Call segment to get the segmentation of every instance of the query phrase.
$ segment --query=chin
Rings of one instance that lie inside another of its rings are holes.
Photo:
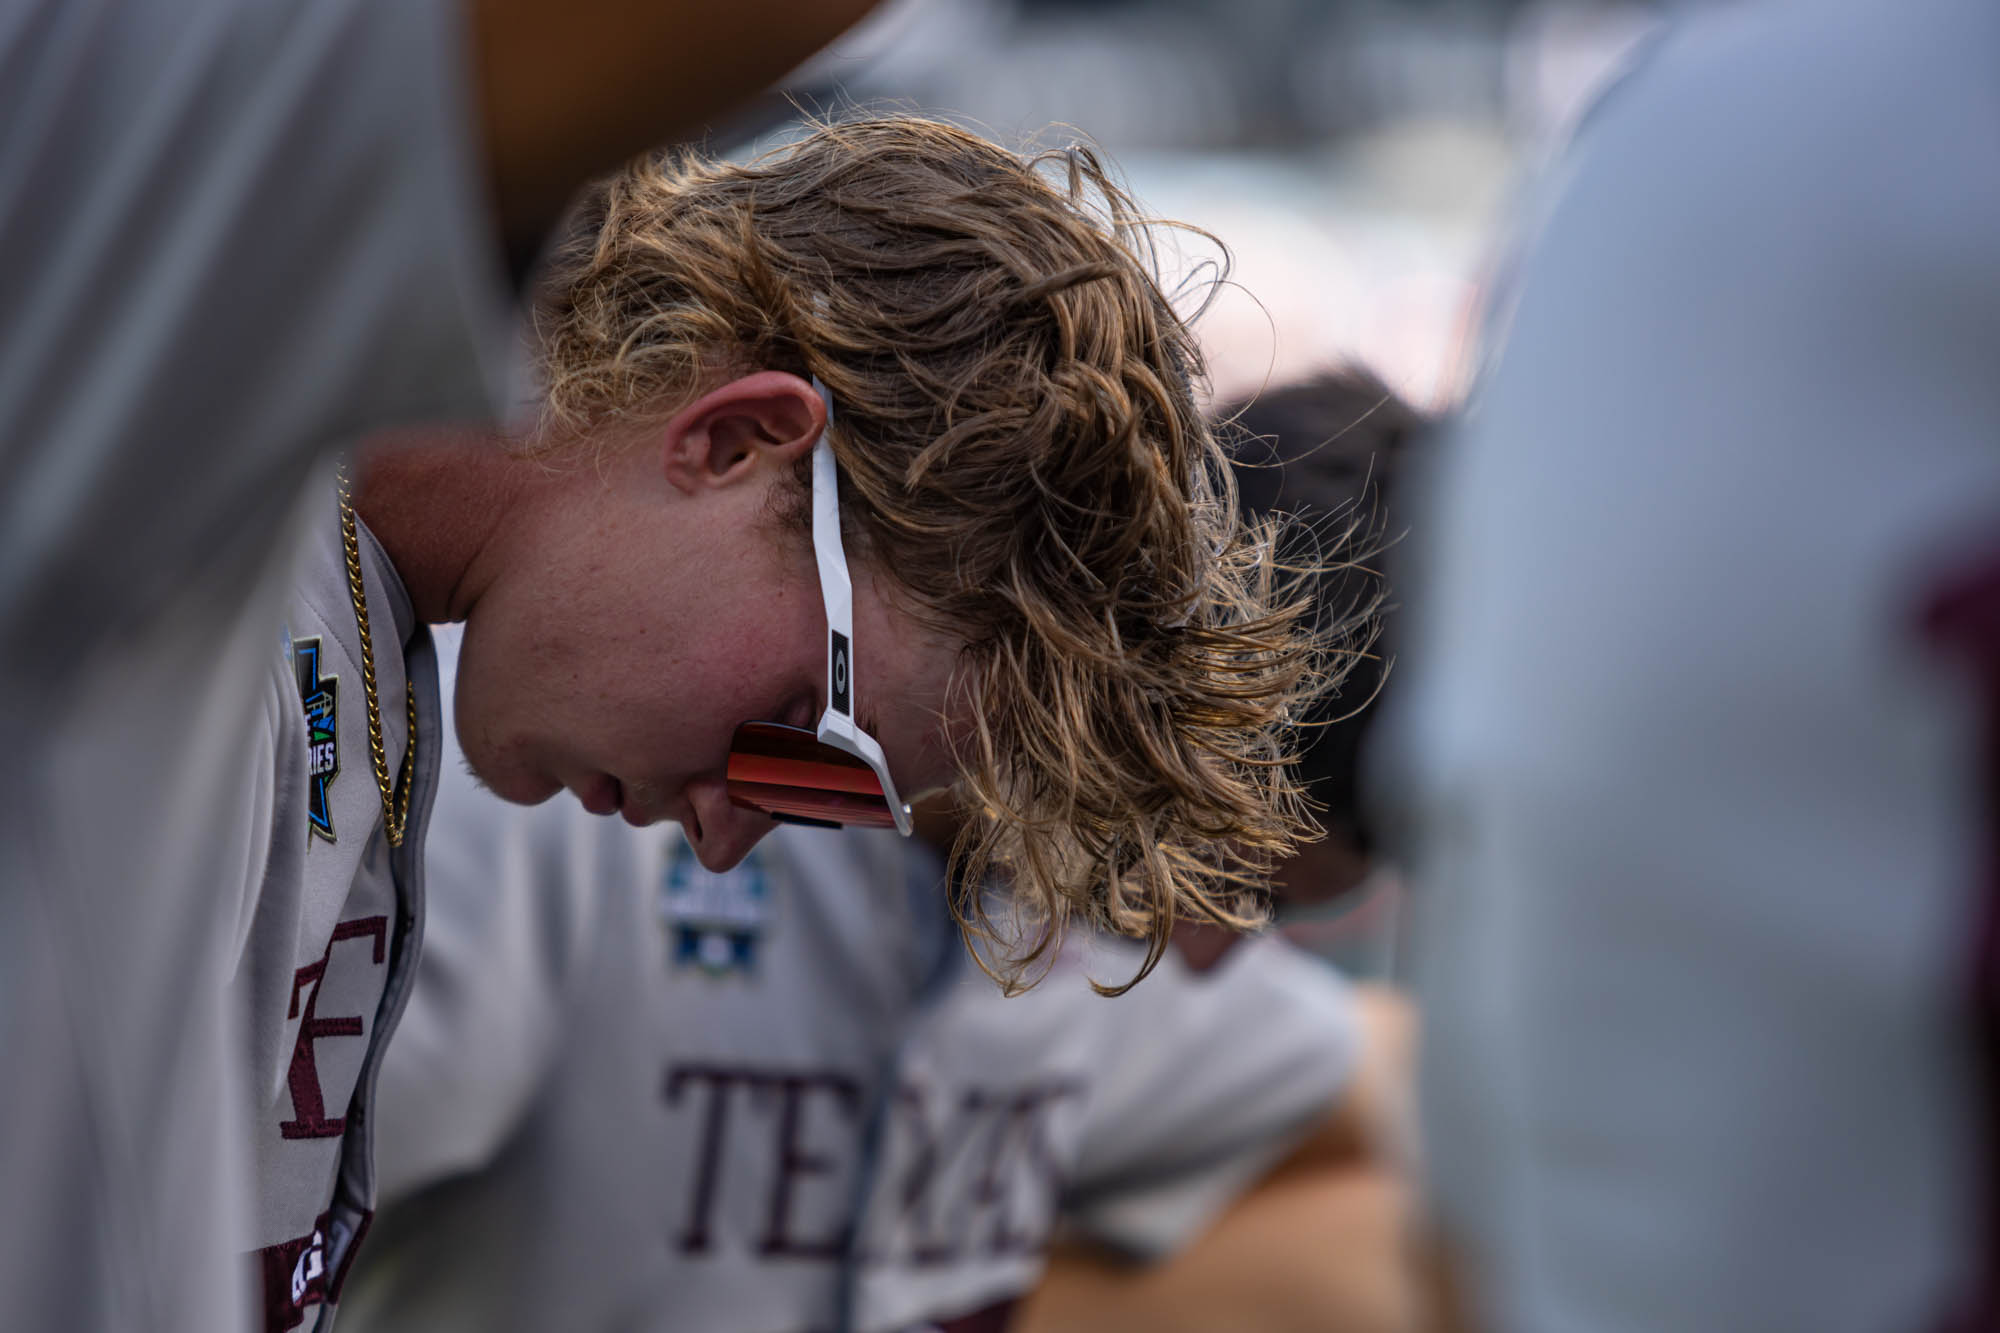
[[[512,803],[525,806],[539,805],[553,798],[564,790],[561,784],[552,780],[546,781],[536,780],[531,783],[519,785],[505,789],[495,786],[491,788],[503,799]]]
[[[499,773],[490,776],[475,764],[468,764],[474,775],[493,794],[510,803],[527,806],[540,805],[564,790],[562,784],[552,779],[524,773]]]
[[[461,747],[468,769],[479,784],[501,799],[514,804],[531,806],[546,802],[564,789],[555,778],[535,773],[531,769],[510,766],[491,755],[480,752],[467,737],[461,736]]]

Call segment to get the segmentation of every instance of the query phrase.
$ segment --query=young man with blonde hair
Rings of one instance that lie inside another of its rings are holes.
[[[726,871],[779,819],[910,827],[907,800],[949,786],[979,813],[960,846],[973,873],[1001,864],[1036,923],[1015,966],[1047,953],[1073,918],[1147,937],[1154,963],[1176,917],[1241,921],[1261,863],[1304,832],[1281,726],[1314,683],[1301,606],[1271,604],[1269,540],[1236,520],[1224,455],[1194,403],[1200,357],[1149,268],[1143,221],[1093,156],[1079,149],[1029,161],[954,127],[903,117],[816,127],[793,146],[746,166],[677,155],[637,162],[590,192],[550,266],[535,329],[547,400],[537,435],[507,450],[482,437],[420,439],[369,455],[353,489],[328,498],[270,681],[278,785],[267,856],[247,890],[239,993],[251,1034],[259,1165],[257,1234],[268,1323],[287,1329],[317,1305],[322,1329],[374,1208],[369,1099],[380,1057],[411,984],[421,917],[422,842],[442,739],[426,623],[464,621],[454,714],[468,765],[500,797],[533,804],[567,789],[594,813],[679,822],[706,868]]]
[[[1224,455],[1196,407],[1200,354],[1149,269],[1144,220],[1090,152],[1075,148],[1031,162],[950,125],[891,117],[822,127],[776,155],[745,167],[678,156],[636,164],[592,193],[573,239],[555,258],[537,326],[548,399],[543,432],[526,454],[442,444],[383,457],[363,480],[359,510],[410,582],[423,619],[468,621],[459,699],[470,763],[502,797],[534,802],[563,788],[636,822],[678,816],[708,864],[726,867],[771,823],[730,799],[726,761],[737,724],[749,718],[809,726],[832,704],[826,619],[812,555],[815,444],[829,445],[855,621],[851,722],[880,740],[902,793],[954,782],[984,814],[968,852],[1004,863],[1059,927],[1071,915],[1160,940],[1174,915],[1231,916],[1251,860],[1288,849],[1304,829],[1278,740],[1287,711],[1309,686],[1309,650],[1296,607],[1267,605],[1268,543],[1234,516]],[[715,687],[704,708],[686,707],[690,676]]]
[[[381,1073],[383,1212],[349,1288],[348,1316],[359,1333],[646,1329],[653,1333],[847,1329],[860,1333],[1333,1327],[1378,1333],[1410,1328],[1412,1290],[1398,1261],[1405,1189],[1395,1152],[1407,1079],[1408,1013],[1393,992],[1351,988],[1330,968],[1275,935],[1238,939],[1222,958],[1198,956],[1183,934],[1143,984],[1109,999],[1091,987],[1126,980],[1144,956],[1139,942],[1075,932],[1029,994],[1008,996],[976,967],[951,916],[953,811],[927,803],[911,841],[884,830],[781,829],[726,872],[707,871],[674,826],[631,829],[567,805],[519,811],[480,791],[449,757],[429,844],[429,936],[410,1007]],[[1284,511],[1298,519],[1297,563],[1344,562],[1306,584],[1325,624],[1351,624],[1381,599],[1382,580],[1358,561],[1389,530],[1383,498],[1415,419],[1377,381],[1349,374],[1273,393],[1241,420],[1277,439],[1242,447],[1239,500],[1248,516]],[[1343,842],[1344,860],[1284,864],[1291,893],[1340,892],[1370,848],[1353,798],[1355,738],[1338,722],[1301,736],[1316,814]],[[1359,671],[1334,716],[1361,711],[1379,678]]]

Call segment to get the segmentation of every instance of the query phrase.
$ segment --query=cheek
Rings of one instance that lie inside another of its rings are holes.
[[[632,776],[704,769],[718,763],[737,722],[771,716],[802,688],[815,689],[824,670],[820,607],[808,550],[789,563],[764,533],[733,528],[712,535],[691,522],[666,530],[593,535],[591,540],[553,545],[536,567],[477,607],[467,634],[460,695],[492,737],[485,749],[503,764],[602,768]]]
[[[673,676],[673,691],[684,705],[693,705],[705,713],[725,715],[729,723],[770,715],[801,690],[816,687],[825,670],[816,626],[808,622],[790,597],[774,597],[758,608],[740,604],[716,609],[703,622],[703,631],[686,649]]]
[[[547,760],[554,742],[579,726],[578,700],[611,680],[606,664],[624,661],[630,650],[608,634],[599,609],[586,598],[556,595],[543,585],[531,583],[497,589],[474,608],[465,626],[458,659],[455,708],[462,746],[477,771],[492,782],[494,770]]]
[[[767,587],[731,594],[718,583],[682,600],[675,621],[654,621],[650,632],[628,630],[614,652],[593,664],[604,686],[597,699],[612,706],[600,721],[616,730],[606,738],[637,771],[705,771],[720,764],[736,725],[747,720],[774,720],[803,692],[814,692],[824,671],[816,605],[807,608],[792,589]]]
[[[515,689],[528,697],[540,727],[592,733],[641,717],[655,719],[676,693],[675,686],[690,653],[700,648],[702,612],[674,589],[670,580],[650,576],[646,560],[636,556],[624,561],[602,561],[542,589],[529,614],[514,618],[506,647],[507,669],[517,677]]]

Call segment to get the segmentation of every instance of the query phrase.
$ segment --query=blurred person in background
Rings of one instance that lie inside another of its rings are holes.
[[[2000,10],[1982,0],[1747,5],[1699,17],[1662,40],[1583,124],[1491,317],[1488,369],[1446,452],[1433,506],[1418,515],[1423,599],[1391,730],[1403,742],[1391,767],[1416,834],[1426,1162],[1467,1326],[1520,1333],[1759,1329],[1843,1333],[2000,1328],[1996,1110],[2000,661]]]
[[[1432,424],[1371,371],[1353,366],[1266,391],[1220,415],[1252,437],[1239,456],[1238,493],[1247,512],[1290,512],[1305,520],[1280,565],[1304,566],[1319,546],[1333,544],[1356,553],[1336,574],[1321,601],[1331,614],[1345,614],[1366,604],[1379,586],[1379,568],[1397,555],[1403,528],[1389,525],[1393,484],[1411,466],[1406,460]],[[1359,978],[1390,979],[1399,967],[1405,898],[1400,873],[1382,854],[1375,819],[1362,793],[1363,762],[1390,678],[1400,595],[1378,608],[1379,636],[1351,658],[1337,691],[1321,704],[1301,766],[1325,837],[1300,849],[1273,875],[1275,917],[1286,936]]]
[[[522,270],[577,184],[647,145],[690,131],[791,67],[861,14],[866,0],[758,0],[740,5],[343,2],[292,8],[211,0],[193,5],[26,3],[0,29],[0,658],[0,1068],[0,1327],[207,1332],[240,1328],[247,1296],[226,1253],[243,1229],[248,1169],[234,1093],[244,1083],[224,991],[246,916],[238,885],[261,857],[270,752],[249,739],[302,519],[297,501],[318,458],[346,439],[402,421],[489,417],[502,397],[509,267]]]
[[[430,436],[369,454],[356,486],[324,493],[266,682],[272,803],[265,859],[246,878],[238,989],[249,1024],[257,1161],[255,1233],[268,1327],[327,1326],[375,1203],[373,1081],[414,975],[423,910],[422,849],[443,734],[426,622],[465,623],[453,710],[467,766],[499,798],[535,804],[567,788],[587,809],[641,826],[671,816],[705,869],[726,872],[782,817],[912,828],[900,795],[960,786],[984,797],[965,854],[1004,856],[1053,947],[1070,913],[1149,934],[1156,959],[1175,915],[1229,918],[1239,878],[1210,831],[1231,830],[1252,859],[1300,833],[1277,720],[1304,694],[1308,647],[1297,609],[1260,586],[1270,545],[1219,500],[1227,461],[1192,397],[1201,362],[1149,269],[1145,222],[1085,149],[1027,158],[937,121],[860,116],[810,128],[790,145],[742,165],[690,151],[643,157],[589,189],[547,267],[535,324],[545,412],[535,435],[506,447],[489,436]]]
[[[429,848],[429,939],[408,1014],[386,1058],[379,1102],[385,1206],[347,1293],[347,1318],[359,1329],[943,1329],[1406,1328],[1413,1308],[1401,1256],[1404,1186],[1392,1149],[1407,1076],[1410,1015],[1394,994],[1350,988],[1332,971],[1271,934],[1196,958],[1176,951],[1129,993],[1105,999],[1090,984],[1127,980],[1147,957],[1141,944],[1100,935],[1072,938],[1029,992],[1009,998],[974,959],[954,918],[945,865],[954,822],[934,812],[914,843],[879,834],[783,830],[727,872],[705,870],[679,831],[594,821],[575,808],[515,811],[448,771]],[[1287,545],[1290,563],[1313,569],[1384,530],[1375,497],[1395,462],[1405,410],[1368,378],[1341,377],[1272,396],[1288,433],[1239,471],[1248,514],[1295,513],[1320,539]],[[1355,849],[1352,746],[1331,726],[1306,739],[1310,794]],[[1380,580],[1338,560],[1313,583],[1335,624],[1359,644]],[[1351,886],[1356,865],[1288,861],[1292,892]],[[987,941],[971,944],[998,971],[1004,956]]]

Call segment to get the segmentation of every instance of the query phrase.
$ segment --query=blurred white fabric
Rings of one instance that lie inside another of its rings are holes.
[[[92,0],[10,5],[0,24],[0,579],[0,1071],[0,1328],[209,1333],[243,1327],[248,1268],[227,1250],[242,1231],[247,1151],[236,1110],[241,1064],[223,982],[269,831],[269,760],[246,743],[261,665],[278,650],[300,490],[320,453],[374,426],[420,416],[485,414],[504,362],[504,289],[471,141],[456,5],[352,0],[298,7],[217,0],[159,6]]]
[[[1921,636],[1924,605],[2000,532],[2000,14],[1981,0],[1743,6],[1690,23],[1602,101],[1551,178],[1486,338],[1494,360],[1447,452],[1434,505],[1414,521],[1425,575],[1396,727],[1417,836],[1427,1129],[1438,1202],[1477,1284],[1489,1327],[1516,1333],[1779,1329],[1866,1333],[1934,1327],[1974,1275],[1979,1136],[1969,1040],[1970,941],[1980,843],[1976,693]]]

